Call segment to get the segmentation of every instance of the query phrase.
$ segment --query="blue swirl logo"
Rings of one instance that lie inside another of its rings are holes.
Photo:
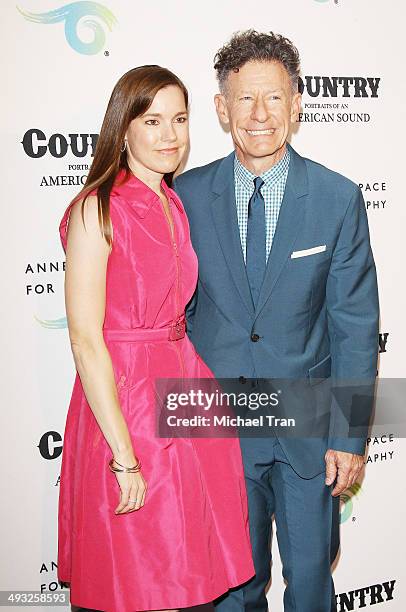
[[[60,329],[67,328],[67,318],[65,317],[53,320],[45,320],[38,318],[35,314],[34,316],[35,320],[43,327],[49,329]]]
[[[61,22],[65,22],[65,34],[67,42],[73,49],[79,53],[87,55],[93,55],[99,53],[104,47],[106,38],[105,29],[99,22],[88,18],[95,16],[111,31],[117,20],[111,11],[104,6],[98,3],[90,1],[78,1],[63,6],[57,9],[44,13],[33,13],[25,11],[17,7],[18,11],[29,21],[36,23],[47,24],[51,24]],[[86,42],[79,37],[77,30],[79,22],[83,19],[82,24],[93,31],[93,40]]]
[[[362,490],[360,485],[358,483],[354,483],[346,492],[340,495],[340,523],[342,524],[348,520],[352,516],[353,510],[353,498],[359,494]]]

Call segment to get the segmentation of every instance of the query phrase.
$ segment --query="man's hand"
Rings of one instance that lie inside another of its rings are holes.
[[[326,476],[325,485],[331,485],[337,477],[337,482],[332,492],[332,496],[337,496],[353,485],[356,481],[364,464],[364,456],[347,452],[330,449],[328,449],[325,456],[326,468]]]

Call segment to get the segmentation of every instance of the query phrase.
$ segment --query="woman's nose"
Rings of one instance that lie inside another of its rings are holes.
[[[177,137],[176,132],[172,124],[169,126],[165,126],[162,133],[162,140],[168,141],[172,141],[176,140]]]

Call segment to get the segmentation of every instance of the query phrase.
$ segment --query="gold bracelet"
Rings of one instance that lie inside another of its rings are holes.
[[[141,463],[138,458],[137,461],[136,465],[129,467],[124,466],[117,461],[113,457],[109,462],[109,467],[112,472],[121,472],[136,473],[140,471],[141,469]],[[115,463],[119,465],[122,469],[115,467],[113,467],[113,463]]]

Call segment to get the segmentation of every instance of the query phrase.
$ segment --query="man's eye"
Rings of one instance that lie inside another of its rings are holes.
[[[243,96],[243,97],[239,99],[243,100],[250,100],[253,98],[250,96]]]
[[[280,100],[280,96],[279,96],[273,95],[275,96],[271,96],[271,100]]]

